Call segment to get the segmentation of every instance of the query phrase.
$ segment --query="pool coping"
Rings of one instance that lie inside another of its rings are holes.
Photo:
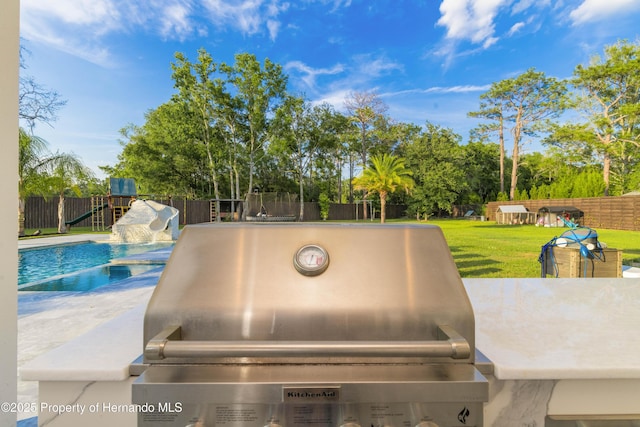
[[[110,240],[111,234],[78,234],[76,235],[61,235],[29,239],[18,240],[18,249],[26,249],[50,246],[74,243],[105,241]]]

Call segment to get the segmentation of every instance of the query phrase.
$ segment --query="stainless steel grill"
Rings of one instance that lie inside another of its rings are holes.
[[[141,406],[138,425],[145,426],[406,426],[482,426],[482,405],[488,398],[487,382],[476,369],[473,311],[443,235],[438,227],[397,225],[207,224],[184,228],[148,306],[144,323],[144,362],[150,365],[133,386],[133,402]]]

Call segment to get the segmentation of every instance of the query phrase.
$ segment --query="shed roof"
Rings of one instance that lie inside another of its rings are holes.
[[[497,210],[497,211],[505,213],[525,213],[529,212],[525,206],[523,205],[500,205]]]
[[[545,212],[554,213],[559,213],[568,212],[581,213],[583,212],[579,209],[573,206],[543,206],[545,207],[541,207],[538,211],[540,213],[547,213]]]

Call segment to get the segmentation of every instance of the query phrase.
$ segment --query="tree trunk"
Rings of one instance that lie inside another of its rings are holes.
[[[605,152],[604,154],[603,161],[603,178],[605,186],[604,192],[604,196],[609,196],[610,194],[610,175],[611,159],[609,154]]]
[[[63,234],[67,233],[67,228],[65,222],[66,221],[65,216],[65,199],[64,194],[61,193],[59,196],[58,211],[58,232],[59,234]]]
[[[500,192],[504,194],[504,183],[505,157],[504,134],[504,127],[503,118],[501,114],[499,122],[499,140],[500,158],[500,162],[499,166],[500,170]]]
[[[299,217],[298,221],[302,222],[304,218],[304,193],[303,176],[302,169],[300,169],[299,182],[299,195],[300,199],[299,206]]]
[[[19,237],[21,237],[25,236],[25,201],[23,198],[19,198],[18,203],[18,223]]]
[[[519,147],[522,134],[523,123],[522,122],[522,110],[518,110],[517,117],[516,116],[515,126],[513,130],[513,150],[512,161],[513,159],[512,170],[511,182],[510,191],[510,199],[511,201],[515,200],[515,196],[518,178],[517,174],[519,159]]]
[[[386,204],[387,192],[382,191],[380,192],[380,196],[381,214],[380,212],[381,223],[385,223],[386,219]]]

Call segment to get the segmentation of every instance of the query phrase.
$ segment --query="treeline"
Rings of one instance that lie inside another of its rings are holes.
[[[297,193],[300,201],[352,202],[372,196],[353,189],[353,180],[374,155],[391,154],[403,158],[416,184],[410,194],[400,192],[389,195],[392,203],[408,205],[408,215],[421,217],[451,211],[454,204],[476,204],[509,199],[588,197],[623,194],[640,188],[640,128],[640,45],[623,41],[606,48],[603,57],[594,57],[589,65],[577,65],[572,79],[559,80],[531,69],[516,77],[495,83],[480,97],[478,110],[467,114],[483,120],[465,142],[452,130],[427,121],[423,126],[396,121],[387,114],[387,107],[374,92],[351,92],[344,101],[344,113],[327,104],[316,104],[287,91],[287,77],[281,66],[266,59],[261,64],[252,53],[237,54],[233,64],[217,63],[206,50],[200,50],[194,62],[179,52],[172,65],[175,94],[167,102],[148,112],[143,125],[129,125],[122,130],[123,149],[115,166],[102,168],[109,176],[135,178],[141,193],[181,194],[194,198],[242,198],[255,191]],[[545,148],[544,152],[523,153],[527,145],[539,141]]]

